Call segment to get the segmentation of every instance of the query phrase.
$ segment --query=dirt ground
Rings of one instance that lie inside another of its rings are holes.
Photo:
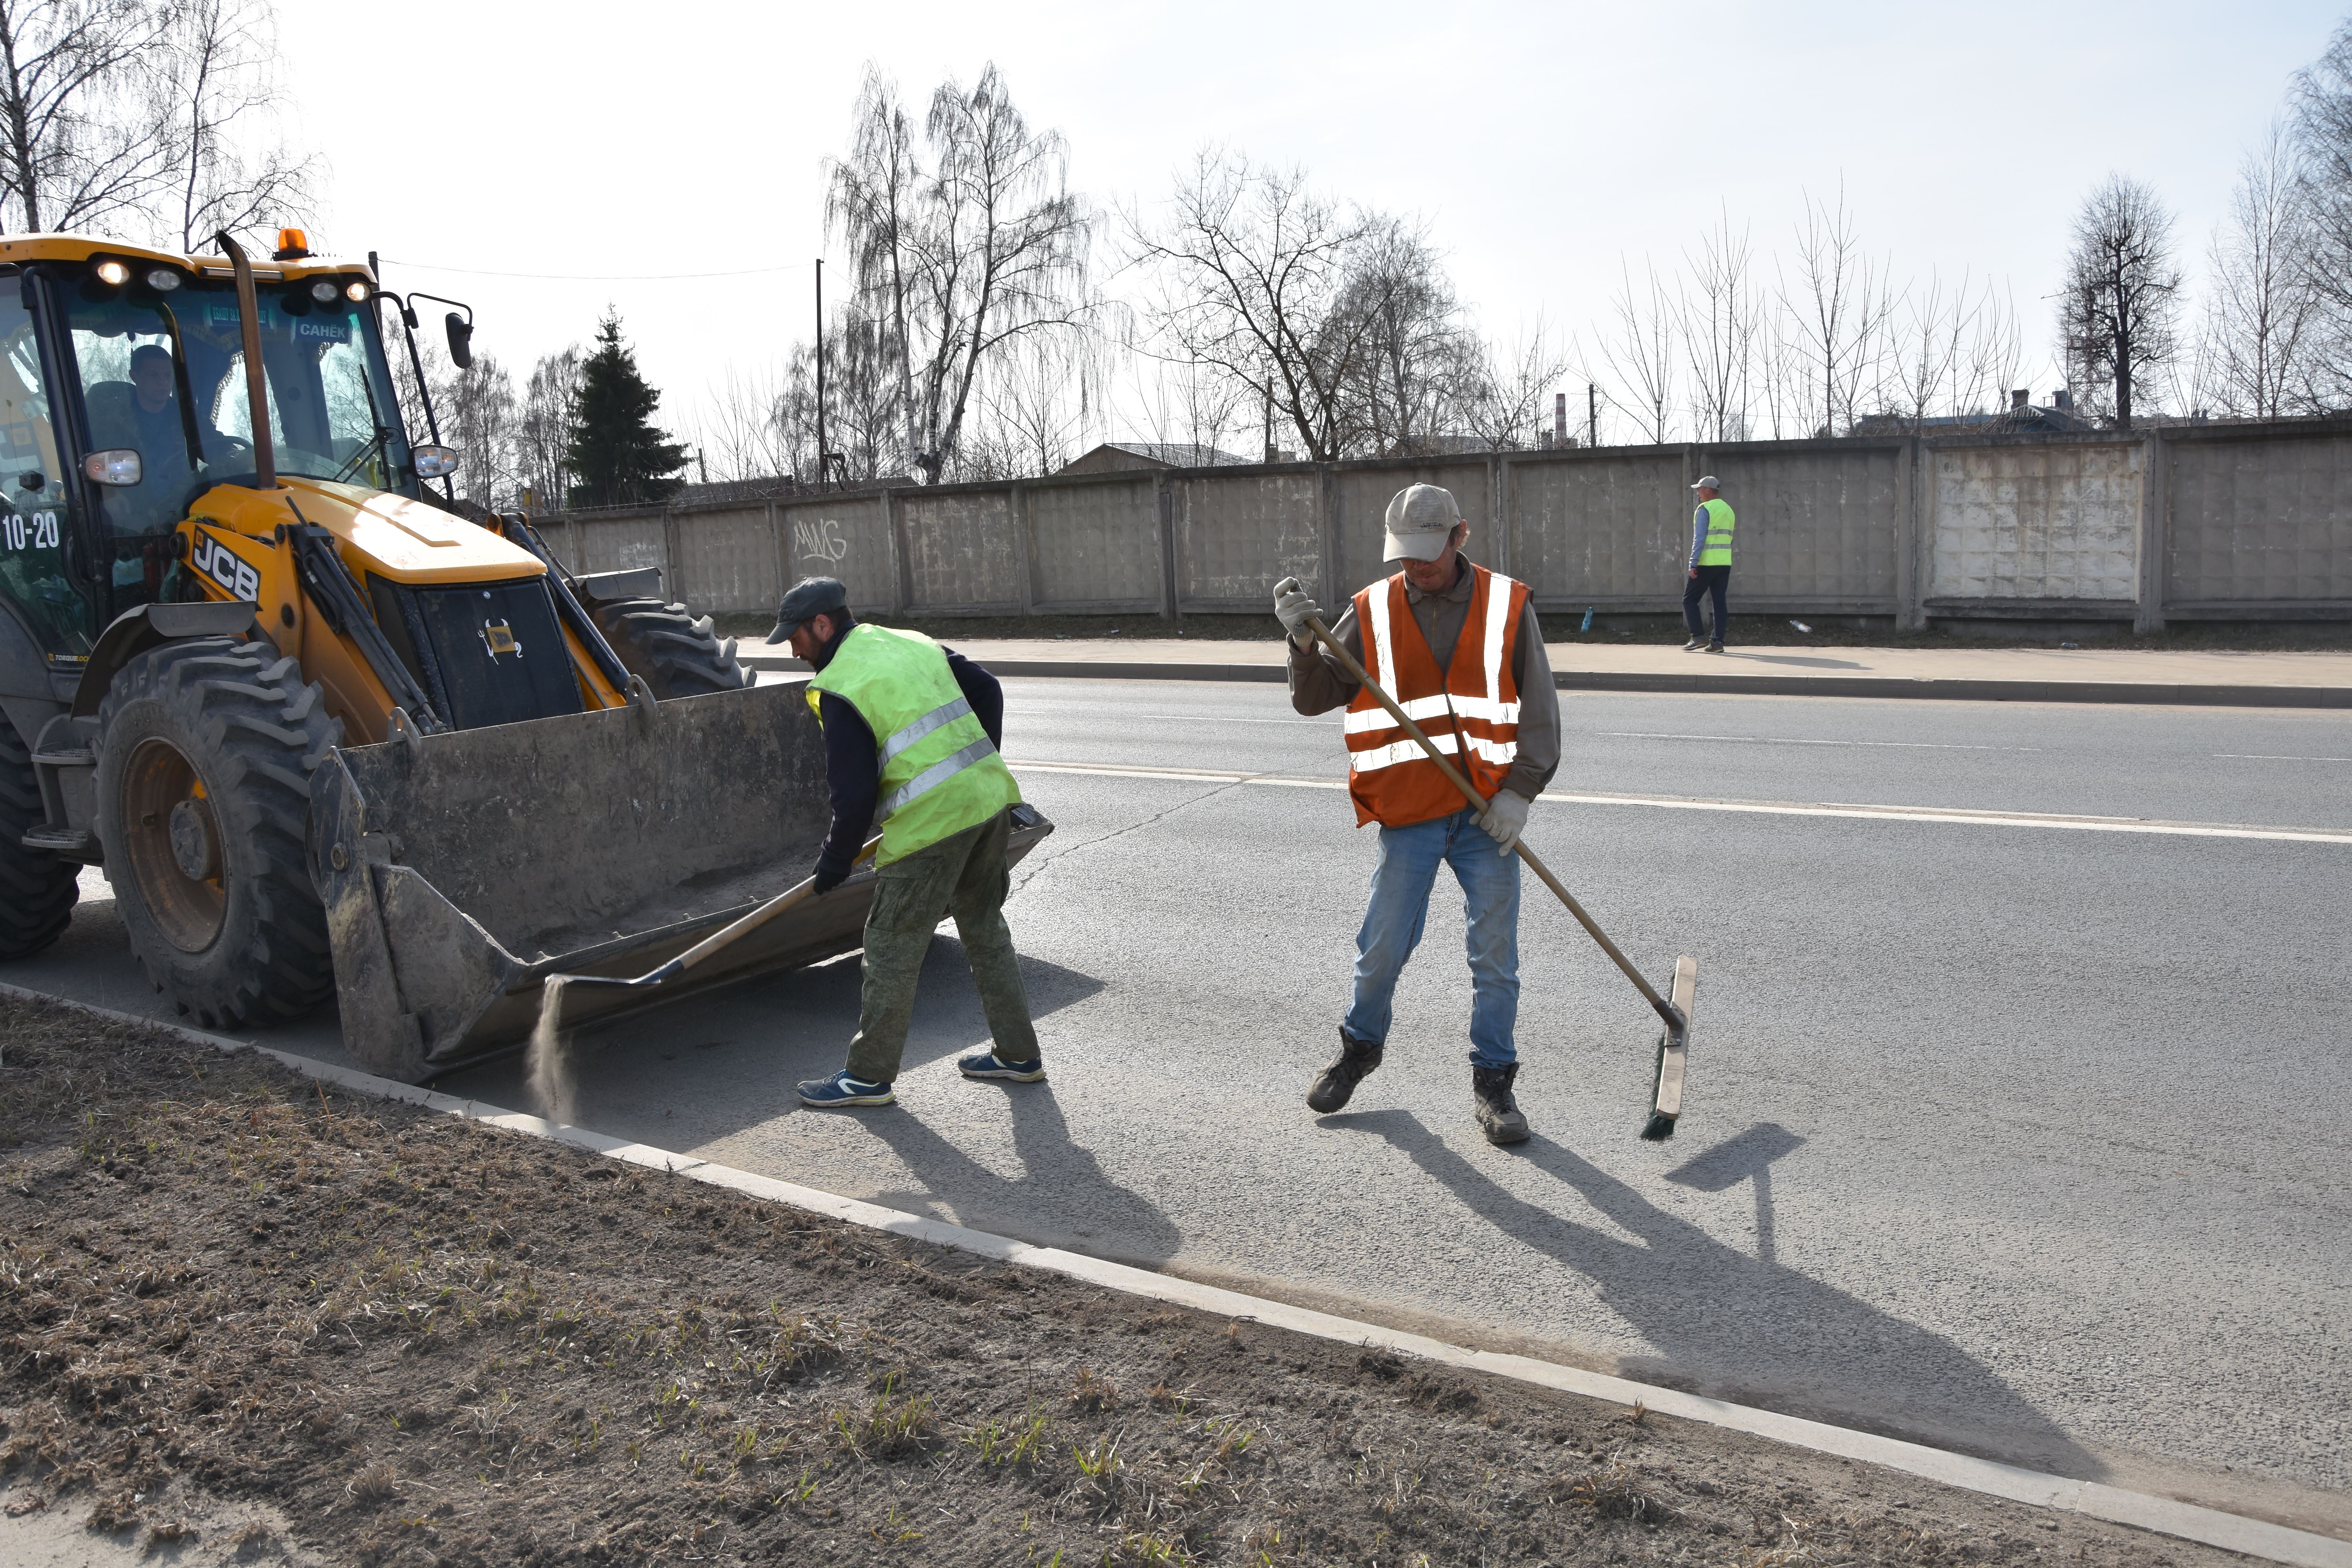
[[[951,645],[959,639],[1169,637],[1276,642],[1283,635],[1273,615],[1192,615],[1171,622],[1151,613],[1123,616],[1025,616],[966,617],[873,616],[881,624],[911,627]],[[1961,637],[1940,632],[1896,633],[1886,616],[1804,616],[1802,631],[1790,616],[1732,614],[1729,643],[1744,647],[1851,647],[1955,649],[2054,647],[2062,633],[2021,634],[1989,626],[1984,635]],[[2155,634],[2134,635],[2127,621],[2093,630],[2065,632],[2063,637],[2105,649],[2158,651],[2344,651],[2352,648],[2352,624],[2200,625],[2188,622]],[[1599,615],[1591,630],[1581,630],[1581,615],[1540,616],[1547,643],[1682,645],[1687,635],[1679,615]],[[773,626],[772,614],[731,614],[714,616],[720,636],[747,639],[754,651]]]
[[[2229,1554],[1970,1494],[1706,1427],[1179,1310],[896,1238],[446,1116],[328,1090],[254,1054],[231,1055],[54,1004],[0,997],[0,1559],[14,1563],[609,1563],[902,1562],[956,1565],[1609,1563],[2222,1563]],[[64,1521],[89,1549],[66,1555]]]

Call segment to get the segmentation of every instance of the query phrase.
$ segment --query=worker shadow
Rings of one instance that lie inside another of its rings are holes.
[[[1772,1163],[1803,1144],[1805,1140],[1773,1122],[1755,1125],[1705,1152],[1664,1175],[1666,1181],[1708,1193],[1725,1191],[1743,1181],[1753,1182],[1758,1258],[1769,1264],[1776,1259],[1777,1237],[1771,1187]]]
[[[1629,1377],[2024,1464],[2078,1479],[2099,1479],[2106,1468],[2000,1379],[1949,1340],[1768,1258],[1750,1257],[1665,1211],[1575,1152],[1538,1134],[1518,1147],[1520,1157],[1562,1188],[1557,1207],[1541,1206],[1507,1189],[1405,1110],[1331,1118],[1328,1123],[1381,1136],[1444,1189],[1472,1215],[1588,1280],[1600,1300],[1653,1347],[1655,1354],[1624,1358],[1620,1369]],[[1712,1191],[1754,1176],[1802,1141],[1768,1123],[1680,1168],[1681,1184]]]
[[[1174,1256],[1181,1237],[1174,1223],[1152,1202],[1110,1178],[1091,1150],[1073,1139],[1050,1079],[1035,1085],[1007,1084],[1003,1089],[1020,1173],[1009,1177],[982,1163],[927,1121],[923,1108],[902,1103],[896,1114],[875,1114],[860,1121],[866,1131],[887,1145],[919,1185],[916,1190],[875,1194],[887,1205],[929,1211],[968,1226],[1045,1246],[1057,1246],[1119,1261],[1152,1266]]]
[[[1824,668],[1858,670],[1867,668],[1866,665],[1853,660],[1797,656],[1771,655],[1728,651],[1717,657],[1725,658],[1768,664]]]

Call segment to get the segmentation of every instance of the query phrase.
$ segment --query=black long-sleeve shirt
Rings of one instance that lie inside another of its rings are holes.
[[[816,864],[819,872],[846,875],[871,828],[880,789],[879,742],[855,706],[834,692],[820,693],[820,715],[825,741],[833,826]],[[956,683],[992,744],[1001,747],[1003,702],[1000,682],[983,668],[950,649],[943,649]],[[820,651],[813,663],[820,671],[829,664],[850,628],[845,628]]]

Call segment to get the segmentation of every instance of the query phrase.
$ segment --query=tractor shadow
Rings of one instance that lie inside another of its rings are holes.
[[[1948,1339],[1765,1257],[1750,1257],[1662,1209],[1575,1152],[1538,1134],[1517,1148],[1517,1155],[1559,1184],[1557,1207],[1539,1206],[1506,1189],[1408,1111],[1389,1110],[1328,1119],[1328,1124],[1381,1136],[1458,1201],[1466,1215],[1588,1280],[1599,1300],[1637,1331],[1656,1353],[1624,1359],[1619,1370],[1628,1377],[2027,1465],[2077,1479],[2098,1479],[2106,1468],[1995,1374]],[[1803,1141],[1773,1124],[1761,1124],[1687,1163],[1666,1179],[1710,1192],[1755,1177]]]

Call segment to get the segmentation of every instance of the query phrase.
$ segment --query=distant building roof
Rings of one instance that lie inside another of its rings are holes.
[[[1144,469],[1237,466],[1248,463],[1249,459],[1211,447],[1190,444],[1118,443],[1101,444],[1056,471],[1065,474],[1082,474]]]

